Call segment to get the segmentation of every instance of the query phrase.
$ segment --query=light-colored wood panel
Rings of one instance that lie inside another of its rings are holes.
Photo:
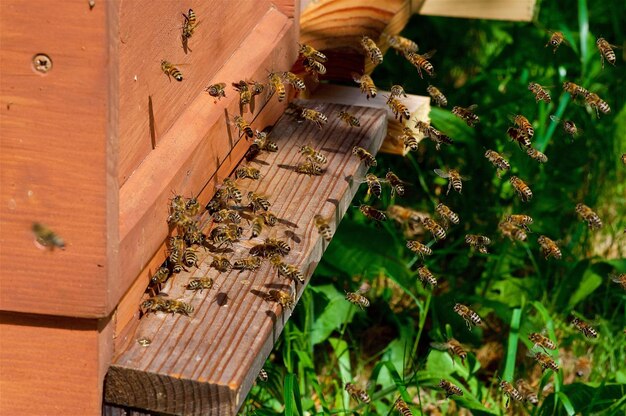
[[[453,17],[485,19],[510,20],[513,21],[531,21],[534,15],[536,0],[425,0],[419,12],[420,14]]]
[[[0,261],[2,268],[0,279],[0,309],[47,314],[92,317],[106,316],[107,283],[114,272],[117,259],[113,246],[117,243],[116,234],[109,234],[118,214],[116,177],[106,174],[115,170],[117,137],[107,137],[111,129],[115,129],[114,109],[108,109],[109,91],[107,85],[110,74],[108,63],[115,60],[115,49],[108,47],[109,28],[115,27],[115,17],[107,16],[107,7],[94,8],[91,12],[84,1],[67,1],[53,4],[45,0],[25,2],[8,0],[0,2],[0,132],[0,229]],[[31,229],[34,222],[42,222],[66,240],[66,250],[42,251],[36,247]],[[33,70],[33,59],[36,54],[46,54],[52,61],[52,68],[44,74]],[[41,296],[41,287],[46,287],[46,296]]]
[[[135,336],[150,338],[151,344],[146,348],[133,341],[127,350],[115,360],[107,377],[105,397],[108,402],[161,412],[183,414],[235,414],[288,318],[277,304],[268,302],[263,298],[269,289],[294,287],[292,281],[279,277],[267,261],[255,272],[219,274],[209,267],[212,257],[210,253],[201,251],[199,268],[173,276],[163,289],[170,297],[191,303],[196,309],[191,318],[160,314],[149,314],[142,318]],[[270,209],[281,219],[276,227],[266,229],[260,237],[235,243],[234,253],[225,255],[234,259],[248,255],[248,250],[268,236],[286,240],[293,248],[285,260],[298,266],[308,280],[328,243],[320,238],[312,217],[318,213],[329,218],[333,230],[346,212],[360,183],[366,168],[351,152],[353,146],[360,145],[375,153],[386,133],[386,112],[378,109],[299,101],[301,105],[319,105],[319,110],[328,115],[329,123],[321,129],[307,123],[299,123],[289,116],[282,117],[270,134],[280,147],[279,153],[261,155],[258,162],[249,162],[261,169],[261,181],[242,180],[238,182],[243,193],[249,190],[268,195],[272,205]],[[313,177],[298,174],[292,169],[302,158],[298,150],[306,143],[328,155],[325,175]],[[183,288],[191,277],[209,276],[215,279],[215,288],[194,294]],[[349,128],[335,116],[339,110],[350,111],[360,118],[361,128]]]

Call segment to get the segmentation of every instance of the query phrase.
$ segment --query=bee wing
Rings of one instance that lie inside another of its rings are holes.
[[[559,123],[562,121],[560,118],[555,115],[550,115],[550,119],[554,122]]]
[[[478,106],[477,104],[473,104],[468,107],[467,108],[468,111],[472,111],[472,112],[479,107]]]
[[[450,345],[446,342],[431,342],[430,345],[432,347],[435,349],[442,351],[444,351],[448,350],[449,346]]]
[[[428,59],[432,57],[436,52],[437,51],[436,49],[428,52],[421,56],[425,59]]]
[[[446,172],[440,169],[434,169],[434,172],[439,176],[443,178],[449,178],[449,176],[448,172]]]

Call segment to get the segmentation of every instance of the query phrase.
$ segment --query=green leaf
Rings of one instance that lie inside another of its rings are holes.
[[[599,287],[603,284],[603,278],[593,271],[592,268],[588,268],[583,275],[582,279],[577,289],[571,296],[568,303],[568,306],[570,309],[575,307],[579,302],[586,298],[592,293]]]
[[[568,415],[571,416],[575,414],[576,413],[572,404],[567,395],[562,392],[558,392],[558,397],[563,404],[563,405],[566,410]]]
[[[300,396],[295,374],[287,374],[284,381],[284,392],[285,414],[286,416],[301,415],[303,414],[300,400]],[[296,412],[299,411],[300,413]]]
[[[324,295],[326,303],[322,312],[316,317],[311,326],[310,338],[312,345],[316,345],[326,340],[334,331],[338,329],[347,322],[351,322],[354,315],[357,312],[358,308],[349,302],[345,300],[345,294],[340,292],[332,285],[323,285],[321,286],[311,286],[311,289],[320,294]]]
[[[519,330],[522,312],[522,308],[515,308],[513,312],[508,340],[508,344],[505,361],[505,367],[503,373],[503,380],[512,381],[514,375],[519,334]]]

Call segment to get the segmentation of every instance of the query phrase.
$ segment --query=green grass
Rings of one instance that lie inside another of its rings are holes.
[[[405,158],[379,154],[376,174],[383,177],[388,168],[410,183],[406,198],[396,197],[394,203],[432,213],[437,202],[443,201],[460,215],[461,224],[451,228],[445,241],[430,244],[434,252],[424,262],[440,281],[438,290],[424,289],[415,274],[421,261],[406,249],[402,229],[392,222],[375,227],[354,209],[344,218],[266,365],[271,380],[254,386],[241,412],[260,415],[394,414],[393,401],[402,396],[414,414],[431,414],[433,406],[445,414],[462,414],[464,408],[476,415],[507,414],[497,376],[510,381],[523,377],[540,390],[539,406],[511,404],[516,414],[543,415],[623,415],[626,407],[626,293],[608,279],[609,272],[626,272],[626,168],[618,159],[626,150],[626,63],[619,48],[617,66],[602,69],[594,40],[601,35],[614,44],[624,43],[624,7],[618,0],[595,2],[543,1],[537,23],[513,23],[414,16],[402,34],[418,42],[421,50],[439,49],[432,61],[439,76],[432,80],[420,80],[414,68],[394,53],[385,54],[385,62],[372,76],[378,85],[403,84],[408,93],[424,95],[429,81],[443,90],[451,104],[447,109],[432,108],[431,123],[451,136],[456,143],[437,152],[429,142]],[[512,114],[523,114],[533,122],[536,132],[532,144],[550,158],[544,166],[532,161],[504,135]],[[500,180],[483,155],[486,147],[505,154],[512,166],[512,173],[526,180],[535,195],[529,203],[520,203],[505,176]],[[543,331],[560,345],[552,354],[562,368],[558,373],[540,371],[526,352],[532,347],[527,334]],[[509,213],[525,213],[535,218],[526,243],[514,243],[500,237],[496,224]],[[595,113],[560,90],[567,79],[598,93],[611,105],[612,113],[596,118]],[[472,178],[463,184],[463,195],[445,195],[447,182],[431,172],[440,167],[453,167]],[[605,224],[601,231],[591,232],[573,211],[577,202],[584,202],[597,211]],[[469,349],[465,363],[429,346],[454,336]],[[451,310],[456,301],[470,305],[487,324],[469,331],[462,319]],[[481,122],[472,130],[449,112],[452,105],[469,106],[476,102]],[[535,239],[542,233],[560,242],[563,260],[544,260]],[[372,305],[364,311],[344,300],[344,291],[355,291],[365,280],[373,286],[367,295]],[[463,241],[465,233],[485,234],[494,241],[487,255],[471,252]],[[573,315],[593,322],[601,337],[588,341],[568,323]],[[551,87],[553,102],[537,104],[526,87],[531,80]],[[571,141],[549,115],[574,120],[584,133]],[[372,400],[369,405],[353,401],[343,389],[347,381],[367,390]],[[561,45],[556,54],[544,46],[550,36],[546,29],[563,30],[570,45]],[[465,395],[447,399],[437,385],[442,377],[461,387]],[[588,378],[574,376],[574,362],[583,355],[592,361]],[[376,205],[383,210],[390,202],[386,196]]]

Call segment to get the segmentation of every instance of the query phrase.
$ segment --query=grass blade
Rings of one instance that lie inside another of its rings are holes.
[[[517,308],[513,310],[511,322],[505,365],[503,375],[503,379],[509,381],[513,380],[519,335],[519,329],[520,325],[522,308]]]
[[[284,414],[287,416],[297,415],[299,414],[295,411],[297,406],[295,397],[294,393],[297,388],[297,384],[295,378],[295,374],[289,374],[285,377],[284,384],[284,401],[285,407]]]

